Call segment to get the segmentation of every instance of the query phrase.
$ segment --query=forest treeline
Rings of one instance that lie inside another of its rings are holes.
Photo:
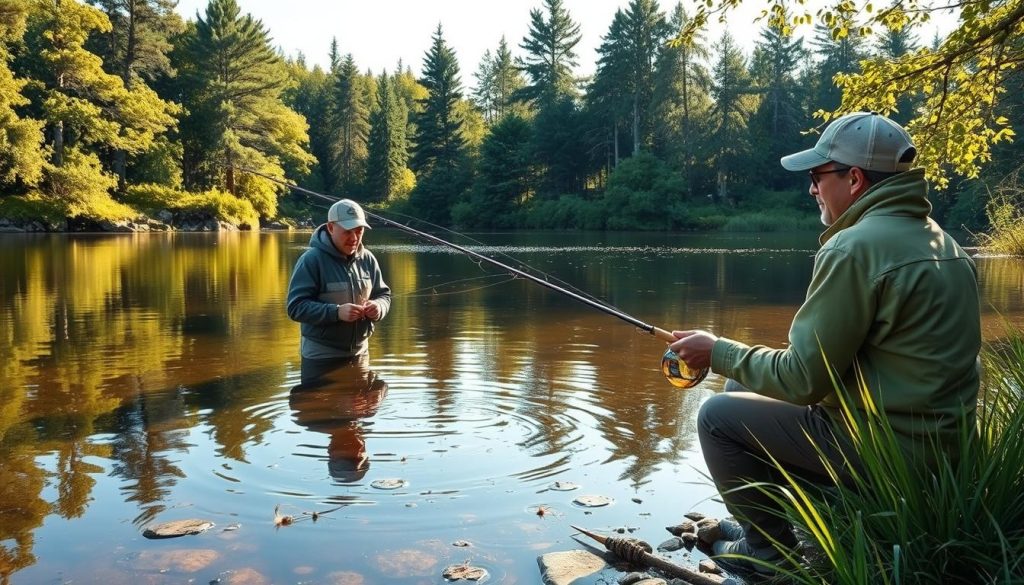
[[[655,0],[632,0],[617,12],[603,35],[593,76],[578,76],[580,27],[560,0],[538,0],[524,39],[497,39],[473,73],[463,72],[438,23],[418,73],[401,61],[390,71],[365,71],[336,39],[329,47],[329,68],[309,67],[303,55],[285,56],[272,45],[271,26],[244,14],[235,0],[211,0],[203,13],[183,21],[171,0],[0,0],[0,217],[77,218],[114,220],[184,210],[204,210],[233,223],[254,227],[280,216],[321,218],[323,205],[244,169],[335,196],[345,196],[437,224],[478,228],[697,229],[770,230],[814,227],[818,218],[803,175],[783,171],[777,159],[816,140],[807,130],[823,125],[816,113],[837,111],[844,95],[834,80],[872,61],[894,61],[942,39],[921,39],[913,23],[898,30],[838,32],[818,23],[809,39],[788,35],[787,18],[765,20],[749,56],[728,31],[715,38],[699,35],[690,43],[670,43],[689,21],[682,3],[664,10]],[[1021,148],[1010,141],[994,145],[980,180],[954,179],[946,190],[932,193],[937,215],[953,227],[984,228],[990,190],[1021,164]],[[991,112],[1017,128],[1024,123],[1020,74],[999,78]],[[905,124],[919,111],[921,96],[903,94],[892,116]]]

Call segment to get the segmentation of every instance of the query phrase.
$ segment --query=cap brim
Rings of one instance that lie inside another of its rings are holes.
[[[807,171],[831,161],[829,159],[819,154],[812,148],[780,158],[782,167],[790,171]]]
[[[367,229],[371,229],[368,223],[357,219],[355,220],[347,220],[335,222],[346,230],[351,230],[361,226]]]

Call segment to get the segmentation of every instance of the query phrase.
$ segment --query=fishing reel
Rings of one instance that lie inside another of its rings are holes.
[[[695,386],[705,379],[709,371],[709,368],[696,369],[689,366],[674,352],[669,348],[662,357],[661,366],[662,372],[671,385],[681,389],[687,389]]]

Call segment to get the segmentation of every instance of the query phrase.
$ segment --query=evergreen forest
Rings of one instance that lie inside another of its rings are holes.
[[[960,28],[946,38],[921,38],[921,21],[887,15],[884,26],[851,26],[853,14],[820,14],[813,19],[772,2],[749,55],[729,32],[711,38],[682,4],[661,7],[656,0],[629,0],[604,30],[593,75],[579,76],[580,26],[560,0],[537,0],[523,39],[496,38],[475,71],[462,71],[441,23],[422,32],[433,40],[427,53],[382,71],[364,69],[337,39],[329,45],[329,67],[309,66],[304,55],[285,55],[272,44],[272,26],[245,13],[235,0],[213,0],[192,19],[181,19],[172,0],[0,0],[0,217],[5,222],[36,220],[45,229],[75,229],[200,211],[247,230],[269,225],[320,223],[325,203],[265,177],[445,226],[480,229],[767,230],[818,229],[818,214],[803,174],[783,171],[779,157],[811,145],[830,116],[849,109],[879,109],[912,129],[933,179],[934,215],[947,227],[986,231],[994,198],[1022,208],[1017,180],[1023,152],[1012,131],[1024,125],[1024,48],[1022,0],[964,4]],[[946,86],[919,75],[925,70],[945,74]],[[907,74],[896,67],[931,60]]]

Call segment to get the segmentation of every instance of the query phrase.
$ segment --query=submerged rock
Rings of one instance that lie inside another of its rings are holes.
[[[141,552],[134,562],[135,568],[142,570],[174,570],[187,573],[193,573],[206,568],[220,558],[220,553],[210,549],[186,549],[169,551],[157,550],[149,550]]]
[[[439,562],[437,558],[423,551],[415,549],[402,549],[402,550],[382,552],[376,555],[373,560],[378,570],[392,578],[404,578],[418,576],[426,576],[432,573],[435,567]]]
[[[187,535],[199,534],[206,531],[215,526],[213,522],[200,519],[185,519],[172,521],[159,524],[148,527],[143,531],[143,536],[151,539],[172,538]]]
[[[338,571],[330,573],[327,577],[328,581],[331,585],[366,585],[366,580],[362,574],[352,571]]]
[[[603,570],[607,565],[603,558],[586,551],[574,550],[569,551],[549,553],[539,557],[538,561],[544,585],[569,585],[579,578]]]
[[[443,578],[451,581],[462,580],[478,581],[487,577],[488,573],[485,569],[468,565],[467,563],[456,565],[447,566],[442,573]]]
[[[608,505],[614,502],[614,499],[608,496],[600,495],[581,495],[574,499],[573,502],[578,505],[586,507],[600,507]]]
[[[379,479],[371,482],[371,487],[382,490],[392,490],[402,488],[407,486],[410,484],[407,480],[399,478],[388,478],[386,479]]]
[[[252,568],[247,567],[237,570],[231,571],[225,580],[227,585],[269,585],[270,581],[267,577],[258,571]]]

